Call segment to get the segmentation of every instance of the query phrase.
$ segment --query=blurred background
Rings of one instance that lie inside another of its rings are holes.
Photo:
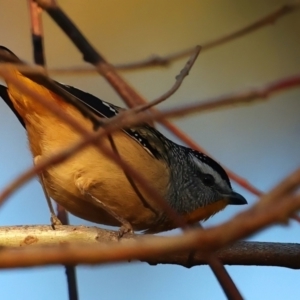
[[[60,0],[59,3],[97,49],[112,63],[129,62],[145,58],[152,54],[164,55],[199,44],[223,35],[246,25],[287,2],[282,0],[185,0],[154,0],[150,1],[130,0],[89,0]],[[300,89],[294,89],[274,96],[265,101],[185,118],[175,122],[222,164],[244,177],[265,193],[300,165],[300,119]],[[300,10],[280,19],[276,23],[224,45],[201,53],[194,67],[178,92],[160,107],[170,107],[251,87],[260,86],[278,78],[294,74],[300,71]],[[132,262],[120,264],[97,266],[81,266],[77,268],[80,299],[226,299],[208,266],[194,267],[190,269],[169,265],[150,266],[144,263]],[[0,299],[67,299],[66,281],[63,266],[0,271]],[[272,267],[227,267],[228,271],[246,299],[300,299],[299,271]],[[4,102],[0,103],[0,189],[32,164],[24,130]],[[35,179],[15,193],[0,210],[0,225],[49,224],[49,212],[39,183]],[[28,62],[33,62],[27,1],[14,1],[0,0],[0,42]],[[164,93],[174,82],[175,78],[188,59],[183,59],[166,68],[156,68],[127,72],[122,74],[140,93],[150,100]],[[43,14],[47,63],[50,68],[78,65],[82,63],[81,56],[70,42],[46,14]],[[102,78],[96,75],[56,76],[56,80],[78,87],[110,102],[121,105],[121,100]],[[299,242],[299,224],[292,221],[286,226],[274,226],[256,234],[248,239],[258,241]],[[229,207],[204,223],[206,227],[223,222],[247,207]],[[235,189],[247,198],[250,206],[258,199],[234,184]],[[70,216],[71,224],[92,224],[83,220]]]

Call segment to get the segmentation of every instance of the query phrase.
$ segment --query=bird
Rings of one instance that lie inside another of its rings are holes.
[[[207,155],[185,146],[173,142],[150,124],[146,123],[120,129],[111,135],[121,158],[134,169],[138,170],[174,211],[188,224],[194,224],[206,220],[229,205],[240,205],[247,204],[246,198],[233,190],[228,175],[221,165]],[[94,145],[90,145],[60,164],[52,166],[43,171],[40,180],[46,194],[72,214],[80,218],[100,224],[112,226],[119,226],[125,232],[157,233],[177,228],[177,224],[162,208],[152,195],[147,194],[141,185],[134,183],[122,168],[103,154]],[[81,135],[75,131],[67,124],[44,107],[36,100],[22,92],[11,82],[6,81],[6,86],[0,86],[0,95],[12,110],[26,130],[30,149],[35,163],[42,158],[46,158],[81,139]],[[13,75],[31,89],[40,93],[46,97],[47,101],[55,103],[68,114],[75,118],[83,126],[91,132],[96,130],[92,120],[82,113],[74,103],[66,102],[61,96],[50,89],[25,76],[16,69]],[[81,105],[93,115],[97,116],[100,120],[114,117],[125,109],[100,99],[93,95],[71,86],[54,82],[62,89],[71,95]],[[105,137],[102,141],[106,146],[112,147],[109,138]],[[0,48],[16,58],[15,54],[2,45]]]

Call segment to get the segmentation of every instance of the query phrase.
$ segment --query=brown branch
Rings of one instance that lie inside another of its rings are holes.
[[[4,248],[0,253],[0,268],[24,267],[53,264],[60,263],[74,265],[72,264],[85,263],[90,264],[112,262],[135,259],[146,260],[150,257],[156,257],[160,255],[169,255],[178,251],[188,251],[197,250],[206,252],[209,251],[215,251],[240,239],[245,237],[274,223],[286,223],[290,215],[300,208],[300,195],[290,196],[300,186],[300,169],[298,169],[279,184],[268,194],[261,198],[259,202],[247,211],[241,213],[230,220],[220,225],[203,230],[199,229],[186,231],[183,235],[171,237],[143,236],[135,239],[122,239],[120,243],[113,243],[90,246],[86,244],[82,245],[71,245],[60,241],[58,246],[25,249],[21,252]],[[108,236],[111,240],[116,240],[115,233],[92,228],[92,234],[84,234],[85,240],[89,237],[92,241],[100,240],[100,236]],[[31,235],[25,232],[26,237],[23,235],[25,245],[39,242],[43,238],[37,238],[31,230]],[[11,230],[3,230],[2,235],[8,242],[7,244],[11,245],[11,239],[9,239],[9,232],[16,243],[18,235]],[[80,231],[72,230],[68,231],[74,236],[78,238]],[[62,237],[61,231],[52,231],[52,233]],[[299,262],[298,251],[294,257]],[[204,258],[208,258],[205,253]],[[277,256],[273,254],[273,259]],[[299,266],[293,266],[295,269]],[[50,225],[46,228],[50,229]]]
[[[65,272],[67,281],[68,293],[69,300],[77,300],[79,299],[78,292],[78,288],[76,270],[76,266],[65,265]],[[57,217],[63,225],[69,225],[69,221],[68,214],[64,207],[57,203]],[[55,229],[56,231],[56,227],[55,225]]]
[[[111,68],[105,61],[102,56],[99,55],[99,60],[101,60],[101,64],[100,69],[109,77],[105,78],[112,84],[115,89],[125,101],[129,107],[133,107],[137,104],[147,104],[147,101],[142,98],[119,76],[116,72],[111,70]],[[167,128],[182,140],[189,146],[201,152],[207,153],[183,132],[168,121],[166,120],[159,121]],[[72,103],[81,111],[86,110],[78,101],[74,100],[70,101],[69,99],[75,98],[70,95],[65,95],[68,94],[56,85],[51,84],[51,80],[44,77],[42,81],[36,81],[39,83],[50,89],[59,95],[64,99]],[[85,39],[73,24],[70,22],[64,14],[61,23],[67,22],[68,26],[66,30],[71,32],[72,40],[78,35],[81,37],[81,41],[85,42],[84,46],[81,47],[84,52],[87,48],[85,56],[89,56],[90,50],[94,53],[92,57],[96,57],[98,54],[88,43]],[[236,174],[227,169],[226,170],[229,176],[239,184],[251,192],[257,195],[261,195],[260,191],[251,185],[244,179],[240,177]],[[52,0],[50,4],[49,1],[42,1],[45,6],[50,5],[54,5]],[[62,12],[58,9],[58,16],[54,15],[57,17],[61,17]],[[94,116],[90,116],[92,121],[97,124],[97,121],[94,121]],[[77,35],[71,30],[74,29]],[[23,73],[23,74],[27,76],[29,74]],[[7,56],[4,52],[4,57]],[[87,116],[90,113],[86,112]],[[29,77],[33,80],[35,78]],[[56,10],[58,8],[55,6]],[[68,27],[72,27],[71,29]],[[9,62],[8,58],[6,58]]]
[[[142,184],[148,193],[153,195],[158,203],[166,213],[170,219],[174,221],[174,222],[178,227],[185,228],[185,223],[182,217],[177,214],[171,207],[168,203],[164,201],[160,194],[153,189],[143,177],[126,163],[119,157],[114,153],[107,149],[102,145],[102,151],[108,156],[113,159],[123,168],[124,172],[129,173],[138,182]],[[219,263],[217,259],[211,255],[208,262],[212,269],[216,275],[225,293],[229,299],[241,299],[241,295],[229,275],[226,271],[223,265]],[[80,128],[79,124],[73,121],[74,126],[83,136],[89,133],[83,128]],[[48,105],[48,109],[53,110],[51,105]],[[72,124],[70,116],[68,123]],[[63,116],[62,111],[57,115]],[[219,267],[216,270],[216,264]],[[226,282],[226,286],[222,285]],[[48,104],[46,100],[45,103]]]
[[[218,38],[218,39],[204,44],[204,49],[208,49],[234,39],[261,27],[276,21],[276,19],[286,14],[299,8],[300,4],[299,2],[293,2],[293,3],[285,5],[271,13],[243,28],[224,37]],[[104,66],[98,64],[98,68],[101,68],[100,73],[105,76],[105,74],[109,77],[105,77],[119,93],[128,105],[132,107],[138,104],[143,104],[148,103],[136,93],[132,93],[126,89],[128,85],[120,76],[116,74],[115,70],[112,70],[112,66],[108,64]],[[185,143],[190,147],[201,152],[207,153],[207,152],[182,131],[166,120],[162,120],[161,123]],[[232,172],[226,168],[229,177],[244,188],[258,196],[262,194],[260,191],[243,178]],[[54,1],[36,1],[47,10],[51,12],[53,18],[62,25],[63,21],[59,20],[59,16],[62,17],[61,12],[56,14],[54,12],[60,11]],[[69,37],[72,31],[72,39],[78,48],[78,41],[74,38],[75,32],[82,38],[81,40],[85,46],[82,50],[86,48],[87,41],[76,28],[70,29],[70,25],[65,32],[69,32]],[[173,54],[171,59],[180,58],[183,56],[191,54],[191,49],[175,54]],[[96,57],[95,53],[97,53],[94,48],[90,57]],[[101,55],[101,59],[104,64],[106,63]],[[86,51],[87,55],[90,52]],[[90,51],[90,48],[86,49]]]
[[[166,213],[170,219],[174,221],[177,226],[183,228],[186,226],[183,218],[177,214],[163,198],[159,192],[155,190],[145,178],[142,173],[136,170],[124,161],[109,148],[102,143],[99,139],[100,135],[105,136],[107,135],[108,131],[104,131],[101,127],[99,130],[99,137],[94,133],[87,130],[70,115],[64,111],[55,103],[49,102],[47,98],[38,92],[31,89],[22,82],[19,81],[14,75],[15,66],[4,65],[0,70],[0,75],[6,80],[11,82],[23,92],[32,97],[39,100],[42,105],[66,123],[71,126],[89,142],[93,141],[100,151],[117,164],[126,172],[130,174],[138,183],[142,185],[146,193],[152,196]],[[0,205],[3,204],[4,200],[18,187],[35,174],[37,170],[42,170],[39,163],[37,163],[34,168],[23,174],[2,191],[0,195]],[[82,144],[79,143],[75,146],[77,150],[81,149]],[[113,119],[107,120],[107,123],[113,121]],[[64,155],[68,152],[64,149]],[[57,162],[57,156],[55,156],[55,162]],[[98,140],[92,139],[98,137]],[[62,160],[61,156],[59,164]],[[84,144],[87,145],[85,140]]]
[[[156,120],[165,117],[174,117],[180,113],[180,108],[175,110],[167,110],[164,112],[157,113],[150,115],[146,113],[132,114],[131,110],[126,111],[113,118],[106,120],[106,125],[115,125],[113,126],[105,126],[105,132],[99,131],[96,133],[87,134],[84,139],[66,149],[60,150],[62,151],[47,159],[42,161],[22,174],[2,191],[0,198],[0,205],[8,197],[19,187],[25,183],[38,173],[51,165],[60,163],[69,157],[69,155],[73,154],[89,144],[90,143],[102,137],[106,134],[110,134],[123,127],[139,124],[141,122],[146,122]],[[281,84],[290,81],[286,78],[283,78],[272,83],[267,86],[274,86],[274,91],[280,91],[280,87],[290,87],[300,85],[300,76],[289,77],[293,84]],[[17,81],[14,83],[20,87],[24,93],[28,92],[32,97],[37,97],[40,101],[41,95],[35,94],[26,87],[21,85]],[[236,100],[235,104],[243,103],[244,101],[248,102],[249,98],[244,99],[243,97],[235,97],[248,94],[244,92],[233,95]],[[212,99],[210,103],[218,102],[218,106],[212,104],[211,108],[223,107],[223,102],[218,99]],[[200,106],[204,105],[203,109],[208,109],[207,104],[208,100],[203,103],[196,104],[198,112],[201,112],[202,107]],[[5,75],[3,72],[3,68],[0,68],[0,74]],[[228,106],[227,99],[225,96],[225,106]],[[190,109],[190,113],[194,113],[194,108]],[[269,95],[271,95],[273,91],[269,89]],[[256,90],[263,90],[263,88],[259,89]],[[277,82],[277,85],[273,83]],[[48,99],[44,99],[45,102]]]
[[[102,257],[103,253],[101,252],[97,255],[97,251],[101,251],[105,248],[109,251],[110,247],[114,253],[118,242],[118,231],[109,231],[95,227],[75,226],[57,226],[57,230],[53,231],[51,226],[13,226],[11,227],[0,227],[0,244],[2,247],[0,253],[0,268],[9,268],[28,267],[47,264],[60,264],[70,262],[75,265],[80,264],[95,264],[107,262],[106,256]],[[218,258],[226,265],[270,266],[284,267],[294,269],[300,269],[300,244],[286,243],[252,242],[241,241],[215,252]],[[147,262],[151,265],[164,264],[173,264],[188,267],[206,265],[206,255],[201,251],[195,251],[193,257],[192,261],[189,261],[190,249],[178,250],[171,251],[141,258],[141,261]],[[152,247],[157,247],[161,242],[165,245],[169,243],[174,243],[174,237],[138,236],[123,238],[117,251],[121,252],[123,244],[129,253],[129,251],[125,244],[135,245],[135,251],[145,243],[147,248],[149,244],[153,244]],[[56,253],[66,251],[70,255],[76,252],[75,257],[70,257],[67,261],[67,255],[63,257],[55,257]],[[132,255],[127,253],[123,258],[124,261],[130,258],[137,259]],[[18,257],[18,253],[25,252],[25,256],[20,259]],[[41,261],[42,251],[45,251],[44,255],[45,259]],[[22,246],[22,252],[15,250]],[[38,258],[36,262],[34,259],[36,253]],[[87,251],[81,252],[86,247]]]
[[[157,113],[150,116],[145,113],[141,113],[133,116],[129,110],[111,119],[107,120],[107,123],[111,123],[115,121],[118,123],[118,126],[111,128],[106,127],[106,133],[110,133],[124,126],[134,125],[140,122],[145,122],[165,117],[174,117],[181,113],[181,108],[178,109],[164,112],[166,113]],[[53,164],[58,163],[66,159],[69,154],[79,150],[90,142],[97,139],[105,133],[96,133],[98,134],[86,135],[86,140],[82,141],[75,145],[73,145],[73,150],[66,149],[49,160],[49,163]],[[28,180],[43,168],[47,167],[48,165],[44,160],[28,173],[22,180],[18,179],[18,181],[13,183],[1,193],[1,199],[8,197],[12,192],[16,188]],[[288,79],[284,78],[268,85],[269,87],[273,87],[273,89],[267,88],[269,95],[274,91],[279,91],[283,87],[290,87],[300,85],[300,76],[295,76]],[[200,112],[203,105],[203,109],[216,108],[217,106],[210,103],[218,102],[218,107],[223,107],[223,102],[219,99],[210,101],[209,107],[206,103],[197,104],[196,109]],[[233,96],[235,104],[249,101],[247,93],[238,93],[237,95]],[[16,80],[15,84],[22,88],[22,91],[30,93],[31,96],[41,98],[40,96],[31,91],[25,86],[20,85]],[[228,101],[230,98],[225,97],[225,106],[228,106]],[[195,108],[191,108],[189,112],[194,112]],[[247,95],[244,99],[241,95]],[[2,76],[4,76],[3,69],[2,71]],[[263,88],[256,90],[265,90]],[[288,83],[290,79],[292,83]],[[46,102],[47,98],[43,100]]]
[[[42,10],[38,6],[33,0],[28,0],[28,4],[29,8],[31,25],[31,33],[33,48],[34,60],[36,64],[44,66],[45,64],[45,57],[43,47],[43,30],[41,16]]]
[[[97,64],[101,73],[102,70],[102,74],[107,68],[107,66],[104,60],[99,56],[95,58],[99,61],[98,62]],[[121,79],[116,76],[118,74],[114,74],[114,78],[113,80],[109,80],[112,84],[117,82],[113,81],[117,78],[117,79]],[[107,75],[112,74],[111,69],[110,67],[109,69],[109,73],[108,71]],[[126,92],[122,94],[124,95],[122,96],[126,96]],[[90,59],[93,60],[92,56],[91,55]],[[129,89],[129,92],[131,92],[133,91]],[[127,97],[129,101],[130,98],[131,97]],[[120,85],[120,82],[118,82],[118,85]],[[139,97],[137,97],[137,100],[139,100]],[[104,69],[102,68],[104,65]],[[125,83],[123,82],[122,82],[123,84]],[[141,99],[142,101],[144,100],[142,99]],[[109,76],[108,77],[109,79]],[[127,91],[128,93],[128,90]],[[132,98],[132,95],[131,96]]]
[[[272,94],[284,91],[289,89],[296,88],[300,86],[300,74],[296,74],[291,76],[278,79],[267,84],[259,88],[254,88],[231,94],[208,99],[203,101],[196,101],[195,103],[187,105],[177,107],[173,109],[170,109],[168,113],[164,114],[164,117],[170,117],[174,118],[181,117],[195,113],[206,112],[211,110],[236,106],[234,105],[249,104],[254,101],[263,100],[267,100]]]
[[[88,41],[85,37],[71,20],[65,13],[57,4],[54,0],[49,1],[43,0],[33,0],[36,2],[43,8],[61,29],[73,43],[82,54],[85,61],[90,63],[94,65],[98,73],[104,76],[104,77],[127,104],[128,105],[141,102],[142,96],[137,93],[116,71],[115,68],[106,61],[103,55],[100,54]]]
[[[264,16],[242,28],[225,35],[204,43],[198,43],[202,45],[202,50],[205,51],[232,41],[255,31],[269,25],[273,25],[277,20],[290,13],[294,12],[300,8],[300,1],[293,1],[285,4]],[[183,50],[169,54],[165,56],[153,55],[150,57],[139,61],[128,63],[119,64],[115,64],[114,67],[119,70],[134,70],[147,67],[151,67],[158,66],[165,67],[178,60],[188,56],[193,52],[194,47]],[[93,73],[95,72],[94,68],[82,66],[67,68],[62,68],[50,69],[49,72],[53,74],[65,75],[66,74],[82,74]]]
[[[176,80],[174,84],[171,88],[171,89],[166,92],[162,95],[156,99],[152,101],[142,105],[141,107],[137,107],[136,110],[137,112],[142,111],[143,111],[159,104],[170,97],[172,95],[179,89],[185,77],[189,75],[189,73],[195,62],[201,50],[201,46],[197,46],[194,50],[194,52],[187,62],[184,67],[176,77]]]
[[[41,14],[42,12],[41,8],[32,0],[28,0],[29,9],[30,13],[32,37],[33,48],[34,60],[35,64],[44,66],[46,65],[44,49],[43,44],[43,30]],[[76,266],[71,266],[65,265],[65,271],[67,282],[69,300],[78,300],[78,293],[76,271]],[[69,223],[68,215],[66,211],[63,207],[56,203],[57,207],[57,217],[63,225],[68,225]]]
[[[74,226],[58,226],[54,232],[51,226],[20,226],[0,227],[0,244],[2,247],[1,251],[13,252],[11,248],[34,246],[64,245],[68,244],[77,247],[78,243],[84,243],[89,247],[111,243],[118,243],[118,232],[101,229],[96,227]],[[294,269],[300,269],[300,244],[286,243],[254,242],[249,242],[241,241],[224,248],[215,253],[220,260],[226,265],[271,266],[284,267]],[[151,265],[164,264],[174,264],[188,267],[202,265],[206,265],[205,255],[200,251],[195,251],[190,265],[187,264],[190,252],[188,249],[183,251],[177,251],[166,255],[162,254],[154,257],[150,257],[143,261],[147,262]],[[126,237],[122,239],[122,243],[132,239],[139,241],[140,236],[134,236],[132,237]],[[84,264],[90,262],[83,257],[78,263]],[[11,267],[19,267],[17,263]],[[0,268],[4,266],[0,264]],[[158,237],[159,241],[162,238]]]
[[[300,244],[288,243],[255,242],[247,242],[241,241],[214,253],[224,265],[228,265],[259,266],[269,266],[284,267],[294,269],[300,269]],[[150,258],[146,260],[150,265],[165,264],[177,264],[186,267],[190,267],[186,264],[189,255],[189,251],[183,251],[166,255],[161,255],[158,257]],[[196,251],[191,262],[190,260],[191,266],[205,265],[206,262],[201,251]]]

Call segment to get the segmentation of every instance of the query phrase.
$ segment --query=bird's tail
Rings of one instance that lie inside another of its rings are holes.
[[[53,97],[51,91],[43,86],[30,79],[22,74],[19,70],[12,65],[14,64],[23,65],[27,65],[22,61],[11,51],[4,46],[0,46],[0,62],[6,62],[12,64],[9,69],[9,74],[10,78],[4,78],[7,86],[7,91],[2,85],[1,94],[5,101],[9,106],[17,115],[18,118],[25,119],[27,113],[33,111],[38,112],[42,115],[45,111],[44,107],[38,103],[36,97],[29,96],[19,85],[21,84],[22,86],[38,95],[42,95],[47,97],[52,100]]]

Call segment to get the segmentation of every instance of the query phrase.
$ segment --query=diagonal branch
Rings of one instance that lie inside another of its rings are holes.
[[[109,148],[103,144],[99,138],[101,134],[106,138],[108,131],[104,131],[103,128],[99,128],[98,132],[99,136],[95,133],[91,132],[79,123],[78,123],[76,119],[61,109],[56,103],[52,103],[48,101],[48,98],[38,92],[31,89],[22,82],[19,81],[14,75],[15,66],[3,66],[0,70],[0,75],[6,80],[11,82],[21,90],[31,97],[38,99],[41,104],[50,111],[66,123],[71,126],[80,134],[87,139],[91,144],[91,141],[98,147],[100,151],[117,164],[126,172],[130,174],[138,183],[142,185],[147,194],[152,196],[166,213],[170,219],[174,221],[177,226],[183,228],[186,226],[183,218],[177,214],[163,198],[159,192],[152,188],[151,184],[145,178],[142,173],[136,170],[130,165],[124,161]],[[20,178],[3,191],[0,196],[0,204],[2,204],[9,194],[15,191],[15,190],[19,185],[24,183],[24,177],[21,176]],[[38,162],[31,171],[30,176],[35,175],[37,170],[41,171],[40,165]],[[82,145],[83,144],[79,143],[75,146],[77,150],[81,149]],[[26,176],[26,180],[30,179],[27,172]],[[106,120],[112,122],[113,118]],[[66,155],[67,151],[63,153]],[[69,157],[68,155],[65,159]],[[22,177],[22,180],[19,179]],[[95,140],[91,138],[95,138]]]
[[[150,122],[154,120],[158,120],[165,117],[175,117],[181,114],[181,110],[185,108],[177,108],[150,115],[144,112],[140,112],[137,116],[132,110],[127,110],[115,117],[105,120],[105,128],[104,132],[100,130],[98,132],[86,135],[84,139],[66,149],[64,149],[46,160],[42,161],[22,174],[3,190],[0,196],[0,204],[18,188],[29,180],[42,170],[52,165],[60,163],[76,152],[80,150],[84,147],[102,137],[106,134],[110,134],[119,129],[125,127],[136,125],[142,122]],[[300,75],[287,78],[282,78],[269,84],[268,86],[273,88],[268,88],[269,97],[275,91],[279,92],[283,87],[295,87],[300,86]],[[189,111],[185,111],[185,114],[192,113],[197,109],[199,112],[212,108],[220,108],[224,106],[228,106],[229,97],[224,97],[225,104],[221,101],[219,96],[219,98],[197,103],[192,107],[189,108]],[[250,101],[246,92],[241,92],[231,95],[235,100],[235,104],[241,104],[246,101],[246,102]],[[42,96],[35,93],[16,81],[15,84],[24,92],[30,93],[31,96],[36,97],[41,101]],[[5,76],[5,71],[2,66],[0,69],[1,76]],[[257,88],[257,90],[265,90],[265,88]],[[211,103],[210,107],[207,106],[207,103]],[[247,95],[244,99],[241,95]],[[217,102],[219,103],[215,105],[212,103]],[[44,99],[45,103],[48,99]],[[258,93],[252,93],[254,94],[258,95]]]
[[[143,111],[159,104],[170,97],[172,95],[178,90],[183,82],[184,78],[189,75],[189,73],[195,62],[201,50],[201,46],[196,46],[198,47],[195,47],[194,51],[182,70],[180,72],[176,77],[176,80],[174,84],[171,88],[170,90],[169,90],[159,97],[148,103],[143,104],[142,107],[135,108],[137,112],[142,111]]]
[[[285,84],[279,84],[275,85],[269,85],[272,86],[275,91],[278,91],[280,89],[277,87],[282,87],[291,86],[288,84],[289,85]],[[141,119],[144,121],[145,121],[145,118]],[[226,231],[229,232],[231,231]],[[135,121],[137,121],[136,119]],[[297,180],[296,181],[297,183]]]
[[[291,1],[277,8],[273,11],[249,24],[244,27],[230,33],[207,42],[201,43],[203,51],[209,50],[213,48],[227,43],[263,28],[269,25],[273,25],[276,21],[285,16],[293,12],[297,11],[300,7],[300,1]],[[134,70],[142,68],[158,66],[165,67],[178,60],[188,56],[192,54],[194,47],[172,53],[165,56],[153,55],[150,57],[142,60],[129,63],[115,64],[115,68],[119,70]],[[50,69],[49,72],[53,74],[65,75],[68,74],[82,74],[95,73],[94,68],[83,66],[78,66],[78,67]]]
[[[84,60],[94,65],[98,73],[104,76],[104,77],[121,97],[130,108],[140,104],[145,104],[148,102],[140,95],[117,73],[115,68],[104,59],[104,58],[88,41],[75,25],[62,10],[57,4],[55,0],[34,0],[44,9],[45,9],[50,16],[65,33],[83,55]],[[163,119],[161,122],[166,128],[170,130],[181,139],[190,147],[196,146],[194,149],[204,153],[203,149],[194,142],[181,131],[168,121]],[[229,176],[239,184],[251,192],[260,195],[260,192],[256,188],[252,186],[244,179],[233,173],[228,170],[226,170]]]

